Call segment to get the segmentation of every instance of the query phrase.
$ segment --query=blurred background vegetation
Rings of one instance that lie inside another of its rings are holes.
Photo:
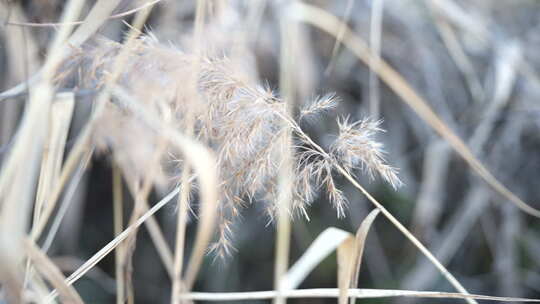
[[[336,1],[315,0],[307,1],[342,19],[409,82],[451,129],[467,143],[475,154],[504,185],[533,207],[540,208],[540,75],[540,2],[531,0],[378,0]],[[471,293],[504,296],[540,298],[540,221],[519,210],[485,184],[445,142],[362,63],[344,47],[338,47],[334,53],[335,38],[307,25],[300,28],[299,50],[294,59],[298,67],[296,96],[303,100],[333,91],[341,100],[337,113],[359,119],[368,116],[382,119],[385,132],[377,138],[386,145],[388,163],[398,168],[405,185],[397,190],[360,174],[360,182],[425,244]],[[112,165],[109,155],[102,153],[94,156],[77,189],[48,256],[66,273],[70,273],[113,238]],[[252,291],[273,289],[273,275],[275,228],[254,204],[245,209],[241,221],[234,226],[236,252],[224,261],[207,256],[194,291]],[[286,14],[284,1],[212,0],[210,5],[227,7],[207,38],[221,45],[245,44],[251,52],[242,64],[254,70],[262,82],[279,92],[280,50],[280,20]],[[55,34],[54,26],[20,26],[9,22],[46,23],[58,21],[65,5],[62,0],[5,1],[1,2],[0,54],[1,92],[31,76],[44,60],[46,48]],[[451,291],[451,287],[417,250],[387,220],[379,217],[368,237],[359,284],[360,288],[376,288]],[[349,202],[347,217],[339,220],[335,211],[322,196],[308,209],[311,220],[294,219],[292,231],[291,261],[295,261],[324,229],[333,226],[354,232],[372,207],[364,197],[344,180],[338,179]],[[137,303],[164,303],[169,302],[171,283],[146,230],[140,229],[133,264],[133,281]],[[162,44],[181,45],[192,30],[195,13],[195,1],[163,0],[154,8],[145,26],[145,32],[154,34]],[[75,285],[86,303],[111,303],[115,302],[114,255],[109,255]],[[0,103],[0,161],[7,153],[24,106],[24,97],[16,102]],[[319,266],[300,287],[336,287],[336,262],[333,254]],[[310,135],[323,144],[329,144],[337,127],[333,117],[324,117],[307,127]],[[132,16],[108,20],[98,34],[121,42]],[[176,206],[167,206],[157,217],[171,247],[176,229]],[[67,145],[69,150],[77,135],[87,110],[84,106],[77,105]],[[397,299],[360,300],[356,303],[453,303],[457,300]],[[139,6],[142,2],[125,0],[114,12],[121,13]],[[260,10],[258,29],[247,26],[255,6]],[[288,303],[336,303],[333,299],[297,299]],[[191,244],[195,225],[189,224],[187,245]],[[148,201],[157,202],[163,194],[156,190]],[[126,201],[124,213],[129,216],[131,205]],[[89,9],[94,1],[86,1]],[[21,40],[16,44],[6,41]]]

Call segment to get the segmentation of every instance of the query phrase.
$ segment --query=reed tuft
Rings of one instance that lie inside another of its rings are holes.
[[[256,81],[225,57],[198,57],[161,44],[151,36],[144,36],[129,51],[129,60],[118,82],[119,90],[129,95],[148,111],[152,111],[180,130],[189,128],[187,114],[193,115],[194,136],[215,152],[220,180],[219,229],[216,242],[209,249],[221,258],[233,253],[233,225],[241,216],[241,210],[255,202],[263,204],[271,222],[276,214],[278,172],[286,149],[278,138],[285,132],[293,132],[297,144],[294,159],[294,192],[290,215],[299,214],[309,219],[307,209],[320,193],[325,193],[335,208],[338,217],[345,217],[347,200],[335,181],[335,165],[343,166],[349,173],[359,168],[372,178],[377,174],[395,188],[401,185],[396,170],[385,163],[382,144],[375,140],[375,135],[381,131],[380,121],[363,120],[351,123],[348,118],[338,119],[339,133],[328,154],[317,150],[299,125],[300,120],[314,122],[318,116],[335,109],[338,100],[334,94],[327,94],[306,105],[295,119],[286,112],[284,101]],[[144,176],[153,164],[148,160],[159,140],[159,136],[141,121],[133,111],[119,100],[112,100],[93,137],[98,147],[112,151],[115,159],[128,176]],[[60,85],[75,76],[77,82],[87,89],[99,89],[110,72],[122,45],[105,39],[98,39],[79,50],[66,63],[58,78]],[[182,158],[171,162],[170,155],[176,155],[170,151],[162,155],[163,161],[176,164],[173,176],[179,177],[183,167]],[[197,84],[196,93],[184,88],[190,79],[195,79]],[[165,170],[160,170],[155,182],[163,183]]]

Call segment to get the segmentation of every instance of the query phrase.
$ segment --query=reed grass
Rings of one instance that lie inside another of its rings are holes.
[[[241,301],[270,300],[278,304],[297,298],[336,298],[340,304],[367,298],[447,298],[474,303],[478,300],[526,302],[540,302],[524,296],[504,297],[469,294],[468,282],[450,272],[448,265],[468,231],[488,205],[488,192],[476,180],[463,201],[482,203],[478,208],[460,208],[433,254],[422,235],[417,237],[397,214],[373,193],[369,183],[385,184],[385,192],[397,197],[402,189],[417,186],[404,183],[394,161],[393,140],[405,130],[383,130],[393,124],[401,108],[386,109],[385,92],[390,90],[421,119],[409,124],[421,135],[426,125],[434,131],[424,161],[424,175],[434,180],[423,181],[415,222],[421,229],[442,222],[443,212],[429,213],[428,199],[436,198],[443,207],[443,194],[434,194],[432,189],[442,189],[450,170],[450,147],[468,167],[466,177],[473,171],[505,202],[536,219],[540,211],[523,200],[489,170],[484,152],[497,128],[502,109],[511,105],[512,91],[520,74],[535,80],[534,70],[521,71],[517,69],[526,55],[518,43],[501,48],[495,65],[493,101],[485,106],[485,115],[466,140],[461,137],[445,119],[454,113],[440,115],[427,98],[384,58],[385,12],[397,4],[389,0],[374,1],[370,9],[369,46],[350,24],[356,22],[354,1],[346,1],[340,19],[331,8],[297,1],[286,3],[199,0],[180,11],[189,13],[178,24],[187,25],[177,41],[165,42],[148,26],[163,10],[182,5],[164,1],[142,1],[117,11],[121,1],[99,1],[86,8],[84,1],[70,0],[64,4],[59,21],[28,22],[20,3],[0,4],[13,11],[16,18],[5,22],[6,29],[55,28],[39,68],[23,80],[18,72],[20,84],[0,93],[0,103],[12,112],[24,98],[26,102],[15,133],[13,119],[2,125],[0,143],[6,147],[1,160],[0,183],[0,300],[12,303],[85,303],[84,293],[74,285],[114,250],[115,303],[138,303],[142,298],[135,272],[142,266],[136,255],[144,245],[139,228],[145,227],[167,282],[165,301],[176,304],[203,301]],[[105,155],[111,164],[111,215],[114,236],[69,275],[63,273],[50,250],[59,241],[57,236],[85,173],[99,155]],[[219,271],[218,264],[226,264],[242,253],[241,238],[249,209],[258,209],[258,228],[275,229],[273,273],[272,291],[253,292],[193,292],[205,285],[196,283]],[[416,265],[404,282],[418,288],[398,290],[377,285],[378,289],[365,289],[359,276],[369,233],[379,213],[416,248],[439,273],[427,271],[427,263]],[[482,44],[490,43],[489,30],[449,0],[428,6],[436,30],[450,54],[474,104],[487,103],[487,93],[461,39],[459,27],[468,29]],[[342,62],[359,60],[369,69],[367,82],[369,118],[347,111],[349,97],[339,92],[312,92],[319,75],[302,75],[302,70],[315,62],[313,54],[322,50],[327,53],[323,80],[351,68]],[[343,220],[359,200],[350,189],[360,193],[374,208],[353,233],[329,227],[304,251],[294,253],[297,222],[308,222],[322,215],[312,215],[316,202],[328,202],[333,212],[322,216]],[[323,260],[335,250],[337,258],[337,289],[297,289]],[[280,46],[272,51],[279,65],[276,91],[260,77],[256,43],[268,43],[268,31],[280,35],[269,43]],[[123,22],[125,32],[117,40],[98,33],[100,28],[133,14],[133,20]],[[516,224],[520,213],[504,214],[504,244],[511,244],[520,226]],[[419,291],[439,274],[458,292]],[[496,253],[497,265],[510,271],[513,279],[519,277],[503,258],[518,259],[510,248]],[[156,214],[167,205],[176,204],[173,225],[168,227]],[[331,43],[324,47],[310,39],[323,33],[329,34]],[[280,15],[279,21],[269,25],[267,11]],[[331,125],[322,137],[312,131]],[[5,36],[13,47],[22,43]],[[308,93],[319,97],[304,100]],[[11,46],[9,57],[16,57]]]

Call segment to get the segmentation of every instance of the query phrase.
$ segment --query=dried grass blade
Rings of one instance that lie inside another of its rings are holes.
[[[69,44],[75,46],[79,46],[84,42],[97,31],[100,26],[108,19],[112,12],[117,6],[121,0],[99,0],[97,3],[96,2],[87,16],[84,20],[83,24],[77,28],[77,30],[73,33],[69,39]]]
[[[338,302],[340,304],[347,304],[348,295],[348,291],[351,284],[351,280],[353,271],[353,265],[354,265],[356,241],[354,237],[351,235],[343,242],[338,246],[337,251],[337,277],[339,293]]]
[[[350,288],[355,288],[358,284],[358,277],[366,238],[370,228],[380,210],[376,209],[369,213],[367,217],[363,220],[354,237],[352,235],[339,245],[337,252],[338,261],[338,286],[340,291],[338,301],[339,304],[346,304],[349,297],[351,304],[355,303],[355,297],[347,295]]]
[[[42,159],[35,205],[34,206],[34,223],[37,223],[42,212],[45,207],[46,199],[50,194],[51,187],[55,185],[59,177],[68,133],[74,107],[74,94],[70,92],[57,94],[56,100],[51,107],[51,114],[50,129],[48,132],[48,139],[45,145]]]
[[[323,231],[290,269],[283,278],[280,284],[282,284],[281,289],[286,290],[295,289],[320,262],[329,255],[344,242],[348,239],[353,237],[350,233],[340,229],[331,227]]]
[[[361,267],[362,258],[366,239],[370,229],[373,223],[380,211],[379,209],[374,209],[376,210],[371,211],[362,222],[359,228],[356,233],[355,240],[354,257],[351,261],[355,264],[351,266],[352,270],[349,288],[356,288],[358,285],[358,280]],[[353,295],[350,300],[351,304],[355,304],[355,298]]]
[[[31,215],[33,194],[36,186],[43,144],[45,140],[48,121],[49,109],[48,98],[52,98],[52,93],[48,85],[39,85],[32,93],[31,99],[26,110],[13,147],[5,161],[0,176],[0,203],[1,207],[0,220],[0,266],[0,279],[8,291],[15,299],[21,296],[22,279],[18,274],[17,266],[22,262],[22,241],[26,232],[26,228]]]
[[[191,172],[190,166],[186,164],[183,168],[181,183],[184,187],[180,194],[177,202],[178,206],[177,225],[175,243],[174,265],[172,279],[173,282],[171,300],[171,304],[176,304],[180,303],[180,296],[182,292],[182,280],[181,280],[183,268],[185,240],[186,229],[188,217],[189,201],[189,192],[191,188],[189,181],[189,176]]]
[[[113,204],[114,226],[115,237],[121,234],[123,229],[123,193],[121,172],[119,167],[115,165],[113,168]],[[124,255],[125,250],[122,244],[115,249],[115,269],[116,291],[116,304],[123,304],[125,296],[125,282],[122,269]]]
[[[26,239],[24,243],[27,255],[33,262],[33,264],[44,277],[55,287],[63,301],[67,303],[84,303],[80,296],[74,288],[65,282],[65,277],[57,266],[48,258],[46,254],[42,252],[32,240]]]

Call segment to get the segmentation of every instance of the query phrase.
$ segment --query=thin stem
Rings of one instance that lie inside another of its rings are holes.
[[[397,290],[377,289],[348,289],[348,297],[365,298],[385,298],[402,297],[452,299],[470,299],[485,300],[505,302],[540,302],[540,299],[518,298],[500,297],[472,294],[426,291]],[[219,302],[228,301],[242,301],[271,299],[277,296],[277,291],[273,290],[271,291],[239,292],[221,293],[215,293],[195,292],[183,295],[184,299],[200,301],[215,301]],[[335,288],[319,288],[317,289],[304,289],[288,290],[284,291],[285,295],[290,298],[339,298],[339,289]]]
[[[181,190],[178,202],[178,208],[177,227],[175,245],[175,250],[173,274],[173,284],[171,302],[173,304],[180,303],[180,298],[182,290],[182,283],[181,276],[183,267],[184,251],[185,238],[189,200],[190,184],[189,179],[190,169],[189,165],[186,165],[182,173],[181,184]]]
[[[113,201],[114,223],[114,230],[115,236],[119,236],[123,229],[123,192],[122,187],[121,172],[119,168],[115,165],[113,168]],[[117,292],[117,304],[123,304],[125,301],[125,286],[123,273],[122,269],[124,252],[124,246],[120,245],[115,249],[115,272]]]
[[[287,272],[289,261],[289,257],[291,233],[291,225],[289,215],[289,211],[292,199],[293,170],[292,157],[292,135],[289,131],[284,133],[277,139],[283,142],[283,158],[278,176],[277,219],[276,246],[275,251],[274,282],[274,287],[278,291],[273,302],[275,304],[286,304],[286,297],[282,297],[284,289],[281,282]],[[295,42],[298,36],[298,24],[288,18],[283,18],[280,29],[281,33],[280,76],[280,85],[282,93],[286,102],[286,108],[289,115],[292,116],[295,106],[295,65],[292,59],[296,53],[295,46]]]

